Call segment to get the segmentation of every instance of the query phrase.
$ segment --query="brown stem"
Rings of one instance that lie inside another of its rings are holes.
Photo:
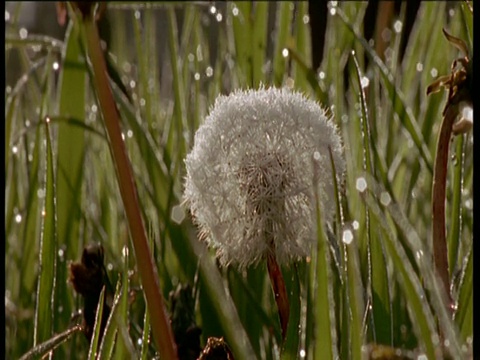
[[[272,287],[279,314],[282,331],[282,339],[285,340],[289,318],[290,307],[284,279],[280,268],[277,262],[275,257],[275,253],[273,251],[268,253],[267,260],[267,265],[268,271],[272,285]]]
[[[432,197],[432,231],[434,260],[436,268],[444,285],[450,305],[452,301],[449,283],[448,259],[446,239],[445,210],[447,169],[449,152],[449,144],[452,133],[452,128],[457,112],[455,106],[447,106],[441,126],[437,147],[434,171]]]
[[[87,13],[83,20],[85,30],[88,54],[93,68],[93,80],[108,135],[111,152],[117,174],[117,178],[125,210],[142,285],[151,319],[153,337],[162,359],[178,359],[175,342],[162,296],[160,291],[159,280],[155,264],[150,251],[143,221],[134,179],[133,173],[121,132],[120,123],[120,117],[115,103],[107,74],[106,64],[100,44],[100,40],[95,22],[91,13]]]

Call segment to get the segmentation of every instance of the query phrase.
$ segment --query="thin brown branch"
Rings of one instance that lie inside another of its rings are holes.
[[[446,191],[446,185],[449,151],[449,145],[452,132],[452,127],[456,117],[457,113],[454,106],[448,106],[445,111],[438,139],[434,169],[432,197],[432,233],[434,261],[436,268],[443,283],[450,303],[452,300],[450,292],[450,286],[448,266],[448,259],[446,239],[445,209]]]
[[[159,280],[155,264],[149,248],[132,170],[120,128],[120,116],[114,100],[107,73],[106,65],[101,46],[97,26],[90,12],[90,16],[84,16],[83,23],[85,30],[88,54],[91,62],[94,76],[92,80],[94,84],[108,135],[111,151],[117,174],[117,178],[128,222],[134,250],[142,285],[151,319],[153,337],[162,359],[177,359],[176,346],[163,299],[160,291]]]

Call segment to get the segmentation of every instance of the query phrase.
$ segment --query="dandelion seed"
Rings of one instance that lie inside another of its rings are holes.
[[[217,255],[222,265],[235,264],[241,269],[259,262],[273,252],[279,264],[307,256],[316,237],[315,224],[314,186],[318,187],[326,220],[330,221],[334,213],[335,198],[329,152],[331,148],[338,177],[343,173],[344,167],[341,142],[335,126],[326,113],[316,102],[307,99],[299,93],[284,89],[263,89],[257,90],[238,91],[228,96],[220,96],[203,124],[196,133],[194,147],[185,160],[187,173],[184,196],[195,221],[199,225],[201,237],[217,251]],[[320,171],[314,184],[313,154],[317,154],[315,161]]]

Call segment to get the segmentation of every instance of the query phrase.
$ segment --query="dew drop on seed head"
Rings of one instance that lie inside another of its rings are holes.
[[[354,230],[358,230],[359,228],[359,222],[356,220],[355,219],[352,223],[352,227]]]
[[[221,22],[223,18],[222,14],[221,13],[217,13],[215,19],[216,17],[217,22]]]
[[[288,57],[289,53],[288,49],[286,48],[285,47],[282,51],[282,55],[284,58]]]
[[[423,64],[421,63],[417,63],[416,66],[416,70],[419,72],[423,71]]]
[[[22,220],[22,216],[19,214],[18,213],[15,217],[15,221],[16,223],[20,223]]]
[[[302,348],[299,352],[299,356],[302,358],[305,358],[306,354],[305,350],[303,349]]]
[[[319,161],[321,157],[320,153],[317,151],[316,150],[313,154],[313,158],[317,161]]]
[[[233,7],[232,10],[232,15],[234,16],[238,16],[239,12],[238,8],[237,7]]]
[[[438,70],[436,68],[432,68],[430,72],[431,76],[433,77],[437,77],[438,73]]]

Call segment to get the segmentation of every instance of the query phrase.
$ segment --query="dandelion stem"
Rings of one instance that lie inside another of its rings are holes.
[[[284,279],[280,268],[277,262],[275,257],[275,253],[273,251],[268,253],[267,260],[267,266],[277,307],[279,312],[279,316],[282,330],[282,339],[285,340],[287,329],[289,317],[290,309],[289,302]]]

